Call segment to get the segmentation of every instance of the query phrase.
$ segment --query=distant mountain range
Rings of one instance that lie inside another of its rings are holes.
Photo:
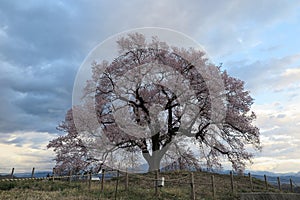
[[[264,180],[264,175],[268,176],[267,177],[268,182],[272,183],[277,184],[277,177],[279,177],[282,184],[290,184],[290,179],[292,179],[293,183],[297,185],[298,186],[300,186],[300,172],[294,173],[277,173],[265,171],[254,171],[250,173],[252,174],[252,176],[259,179]]]
[[[280,180],[281,184],[290,184],[290,179],[292,179],[294,185],[298,186],[299,188],[300,184],[300,176],[267,176],[267,180],[268,182],[273,184],[277,184],[277,177],[280,177]],[[251,175],[254,177],[261,180],[264,180],[264,175]]]
[[[251,174],[259,175],[274,176],[278,177],[279,175],[279,177],[282,176],[293,176],[300,177],[300,171],[298,172],[282,173],[277,173],[266,171],[251,171]],[[246,171],[247,173],[250,171]]]
[[[44,178],[48,176],[48,175],[50,176],[52,175],[52,171],[42,171],[34,173],[34,178]],[[31,172],[23,172],[21,173],[14,173],[14,178],[31,178]],[[105,179],[109,179],[113,177],[117,177],[116,172],[106,172],[105,175]],[[0,179],[11,179],[11,175],[9,174],[0,173]],[[95,174],[93,175],[92,176],[92,180],[99,180],[99,179],[101,176],[101,174]]]
[[[280,182],[283,184],[290,184],[290,179],[292,179],[293,183],[297,185],[298,186],[300,186],[300,172],[281,173],[277,173],[268,171],[248,171],[247,170],[243,173],[247,176],[249,172],[250,172],[252,177],[262,180],[264,180],[264,175],[268,176],[267,177],[268,182],[272,184],[277,184],[277,177],[280,177]],[[215,172],[223,174],[229,174],[230,172],[230,170],[220,170]]]
[[[36,172],[34,173],[34,177],[37,178],[47,177],[48,173],[50,176],[52,173],[52,171],[39,171],[41,172]],[[32,173],[30,172],[23,172],[21,173],[14,173],[14,177],[19,178],[31,178]],[[7,174],[0,173],[0,177],[10,178],[10,176],[11,175]]]

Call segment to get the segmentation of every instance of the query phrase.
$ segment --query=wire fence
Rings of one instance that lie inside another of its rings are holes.
[[[90,190],[93,181],[100,185],[100,191],[103,192],[106,190],[113,190],[116,199],[120,190],[127,191],[133,188],[139,188],[146,191],[153,190],[154,196],[158,196],[161,194],[174,194],[173,188],[179,187],[183,190],[190,194],[190,199],[211,198],[216,199],[224,193],[230,193],[233,197],[239,193],[256,192],[272,192],[276,193],[287,192],[295,193],[295,188],[300,187],[291,179],[276,177],[277,183],[274,182],[274,177],[267,177],[265,174],[263,182],[253,177],[251,173],[244,175],[238,175],[233,173],[232,170],[229,174],[220,174],[205,172],[200,173],[196,172],[182,171],[164,172],[154,171],[156,172],[142,174],[130,173],[114,169],[108,169],[104,170],[100,173],[95,173],[89,172],[81,174],[72,174],[71,171],[66,174],[57,173],[55,169],[50,173],[35,170],[33,167],[31,173],[26,173],[26,177],[20,177],[15,175],[15,168],[12,168],[11,173],[1,174],[0,182],[10,182],[32,180],[32,181],[41,180],[53,181],[86,182]]]

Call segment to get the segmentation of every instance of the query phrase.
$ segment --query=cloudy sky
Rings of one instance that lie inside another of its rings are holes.
[[[216,64],[223,63],[223,67],[232,75],[245,81],[247,88],[255,99],[253,109],[258,117],[256,123],[261,130],[261,136],[263,151],[257,155],[252,166],[247,167],[251,170],[268,170],[276,172],[300,171],[300,101],[300,1],[261,0],[201,1],[197,0],[183,1],[166,0],[162,1],[112,1],[92,0],[64,1],[54,0],[44,1],[0,0],[0,153],[0,172],[8,172],[13,166],[17,170],[30,170],[34,165],[37,169],[49,169],[53,167],[53,153],[46,149],[47,142],[60,134],[55,128],[59,122],[63,120],[66,110],[71,107],[73,83],[78,69],[86,56],[95,46],[110,36],[129,29],[150,26],[170,28],[188,35],[204,46],[212,61]]]

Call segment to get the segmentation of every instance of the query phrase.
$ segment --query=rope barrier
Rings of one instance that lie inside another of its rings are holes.
[[[160,179],[150,178],[150,177],[138,175],[139,174],[130,174],[141,179],[145,180],[154,181],[158,181],[162,179]],[[189,175],[185,175],[185,176],[180,178],[174,179],[166,179],[163,181],[168,182],[174,182],[182,180],[186,180],[189,179]]]
[[[0,182],[11,181],[18,181],[35,180],[48,180],[46,179],[52,180],[53,178],[56,179],[71,178],[82,177],[80,178],[85,177],[87,177],[91,175],[87,174],[83,174],[85,175],[77,174],[79,175],[63,176],[59,176],[43,177],[35,178],[37,177],[30,178],[32,177],[24,178],[17,178],[19,177],[13,178],[0,178]],[[94,175],[99,175],[97,174],[91,174],[92,177]]]
[[[165,181],[170,182],[174,182],[182,180],[186,180],[190,179],[189,175],[187,175],[181,178],[175,179],[165,179]]]

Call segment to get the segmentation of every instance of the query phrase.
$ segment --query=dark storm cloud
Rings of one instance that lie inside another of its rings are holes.
[[[71,34],[72,21],[71,10],[63,7],[54,1],[35,1],[33,2],[29,1],[25,3],[17,1],[2,1],[0,6],[1,25],[7,27],[6,33],[8,37],[1,48],[1,53],[4,58],[15,63],[25,65],[33,65],[40,64],[40,62],[56,59],[70,57],[76,53],[76,48],[79,42],[74,37],[77,35]]]
[[[285,18],[297,7],[292,4],[287,4],[282,1],[256,1],[238,1],[222,2],[192,1],[188,3],[180,1],[172,1],[168,0],[155,3],[151,1],[139,2],[141,1],[112,1],[108,2],[100,1],[39,1],[31,0],[25,1],[17,0],[15,1],[0,1],[0,8],[0,128],[0,132],[13,132],[18,130],[47,131],[54,132],[57,125],[64,117],[65,111],[71,107],[71,93],[76,72],[84,58],[94,46],[111,35],[132,28],[146,26],[158,26],[170,28],[187,33],[206,46],[212,55],[221,55],[235,51],[238,47],[237,38],[241,36],[249,37],[249,42],[261,28],[268,24],[273,24]]]
[[[1,132],[12,132],[18,130],[55,131],[55,127],[62,119],[67,108],[71,106],[71,100],[73,83],[75,75],[77,63],[68,63],[64,61],[49,61],[49,64],[41,64],[37,66],[23,67],[6,63],[2,63],[4,67],[0,69],[0,78],[1,86],[0,91],[1,95],[0,98],[1,102],[0,107],[0,128]]]
[[[113,17],[110,12],[115,5],[107,5],[109,9],[102,8],[106,4],[96,1],[88,3],[79,1],[77,3],[71,4],[66,1],[25,1],[0,1],[0,85],[0,132],[5,133],[9,133],[17,131],[39,131],[56,132],[55,128],[59,122],[63,120],[66,110],[71,107],[72,89],[76,72],[84,58],[93,47],[110,35],[114,31],[108,27],[118,27],[118,31],[123,28],[117,26],[113,23],[107,22]]]
[[[56,3],[52,1],[42,3],[33,1],[24,2],[12,1],[1,1],[0,10],[2,33],[0,36],[0,98],[1,102],[0,107],[0,132],[5,133],[21,130],[49,131],[54,132],[57,125],[63,118],[65,112],[71,105],[71,100],[73,83],[77,69],[84,57],[80,43],[75,31],[71,31],[72,13],[72,9],[66,7],[62,4]]]

